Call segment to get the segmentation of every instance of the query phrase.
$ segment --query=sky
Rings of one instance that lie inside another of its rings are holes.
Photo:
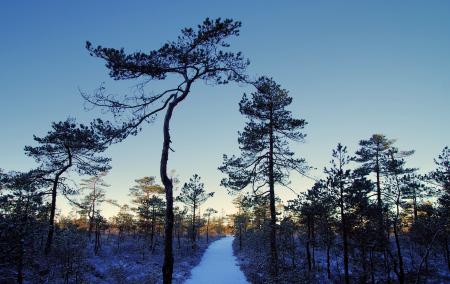
[[[139,81],[112,81],[101,60],[91,57],[84,47],[86,40],[108,47],[123,48],[127,51],[147,51],[158,48],[167,41],[175,40],[183,27],[194,27],[206,18],[232,18],[243,22],[240,36],[231,40],[231,50],[240,51],[252,62],[247,72],[254,77],[266,75],[274,78],[294,99],[290,109],[295,117],[307,119],[308,125],[304,130],[307,135],[305,143],[292,145],[297,155],[305,158],[314,169],[308,174],[321,178],[323,168],[330,161],[331,151],[339,141],[347,146],[352,154],[357,148],[358,141],[378,132],[396,140],[398,148],[417,150],[408,163],[426,173],[433,168],[433,160],[450,140],[450,2],[443,1],[86,1],[0,1],[0,63],[0,168],[7,170],[27,170],[36,166],[34,161],[24,155],[23,146],[33,144],[33,135],[42,136],[50,129],[51,122],[73,117],[85,123],[96,117],[108,118],[108,114],[96,109],[87,111],[79,90],[91,92],[102,84],[112,93],[129,93]],[[237,131],[242,129],[245,121],[238,111],[238,103],[243,93],[252,91],[250,87],[236,85],[214,86],[197,83],[186,101],[176,109],[171,126],[174,153],[169,157],[169,169],[175,169],[181,181],[185,183],[195,172],[201,176],[207,190],[217,192],[205,206],[227,213],[233,212],[232,197],[219,185],[223,175],[216,169],[222,162],[222,154],[238,154]],[[105,180],[111,185],[107,195],[123,204],[129,201],[128,193],[135,180],[144,176],[158,176],[162,141],[161,116],[154,123],[147,125],[139,135],[109,148],[106,154],[112,158],[112,169]],[[312,181],[292,173],[291,186],[295,192],[277,187],[276,192],[286,201],[312,186]],[[103,213],[109,217],[117,210],[106,206]],[[57,204],[65,214],[70,209],[63,201]]]

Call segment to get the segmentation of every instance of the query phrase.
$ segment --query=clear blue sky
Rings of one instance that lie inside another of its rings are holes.
[[[232,18],[243,22],[241,36],[232,41],[233,49],[242,51],[251,61],[250,74],[271,76],[290,92],[294,99],[292,110],[295,116],[304,118],[310,123],[305,130],[308,136],[305,144],[293,146],[297,153],[319,169],[310,173],[318,177],[330,158],[330,151],[339,142],[346,144],[353,153],[358,141],[377,132],[398,140],[399,148],[417,150],[410,164],[428,172],[432,167],[432,160],[450,140],[450,1],[114,1],[2,1],[0,5],[0,126],[2,130],[0,141],[0,167],[9,170],[25,170],[35,166],[34,162],[23,154],[23,146],[32,143],[32,134],[44,135],[51,123],[72,116],[83,122],[105,114],[97,110],[85,112],[78,88],[91,92],[103,81],[110,91],[128,91],[136,82],[111,82],[103,62],[89,56],[84,47],[85,40],[111,47],[124,47],[129,51],[155,49],[166,41],[175,39],[182,27],[198,25],[205,17]],[[221,174],[217,171],[223,153],[237,153],[237,132],[244,124],[236,106],[243,92],[250,89],[231,85],[215,88],[198,83],[188,99],[175,112],[172,129],[175,153],[171,154],[168,167],[176,169],[183,182],[195,172],[202,176],[209,190],[220,192],[208,205],[230,212],[230,199],[219,185]],[[108,153],[113,159],[113,169],[107,179],[111,185],[110,196],[124,203],[134,179],[147,175],[157,175],[162,141],[161,123],[159,119],[139,135],[111,148]],[[310,181],[293,176],[293,187],[299,192],[312,185]],[[288,191],[283,198],[294,196]]]

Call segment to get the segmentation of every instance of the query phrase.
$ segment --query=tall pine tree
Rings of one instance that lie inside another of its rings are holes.
[[[211,197],[214,195],[214,192],[207,193],[204,188],[204,184],[201,182],[201,178],[195,173],[192,178],[190,178],[189,182],[184,184],[181,190],[181,194],[177,197],[177,201],[184,203],[187,206],[191,208],[192,212],[192,247],[196,249],[196,234],[197,236],[196,227],[197,227],[196,212],[200,205],[207,201]]]
[[[52,131],[49,131],[46,136],[42,137],[34,136],[34,140],[38,143],[38,146],[26,146],[25,151],[28,156],[33,157],[36,161],[40,163],[40,169],[46,172],[49,180],[52,182],[51,199],[51,205],[48,234],[45,249],[45,254],[49,254],[52,245],[54,232],[54,223],[56,208],[56,201],[58,189],[62,187],[64,178],[63,175],[73,167],[79,173],[93,175],[110,169],[109,163],[111,159],[97,155],[106,150],[106,146],[103,135],[96,127],[81,124],[77,125],[74,119],[66,119],[68,120],[52,124]]]
[[[177,106],[188,97],[195,83],[201,81],[220,84],[226,84],[231,81],[241,82],[246,80],[244,73],[249,61],[245,60],[240,52],[233,53],[227,50],[230,45],[228,39],[239,35],[241,22],[228,19],[223,20],[219,18],[214,21],[208,18],[195,28],[184,28],[175,40],[167,42],[159,48],[146,53],[140,51],[127,54],[123,49],[107,48],[100,46],[94,47],[89,41],[85,45],[91,55],[105,60],[110,76],[116,80],[143,79],[141,91],[130,96],[116,97],[106,93],[103,85],[92,95],[83,95],[86,100],[96,106],[106,108],[114,114],[127,120],[119,132],[112,132],[112,140],[122,140],[129,134],[137,134],[145,123],[152,122],[157,114],[165,111],[163,127],[163,144],[160,163],[160,176],[165,189],[166,200],[164,253],[163,276],[163,284],[172,283],[173,263],[173,229],[174,223],[173,200],[173,182],[168,174],[167,167],[172,140],[170,130],[171,119]],[[170,79],[173,85],[159,91],[147,92],[144,87],[156,81]]]
[[[349,191],[349,187],[352,181],[351,178],[351,171],[346,168],[351,160],[351,158],[347,153],[347,148],[339,143],[336,148],[332,152],[332,156],[331,167],[324,170],[328,175],[329,186],[337,193],[338,199],[339,214],[341,222],[341,230],[343,245],[344,267],[344,280],[346,284],[350,283],[349,264],[349,238],[348,233],[349,229],[349,225],[347,221],[347,207]]]
[[[306,124],[305,120],[292,118],[291,112],[286,108],[293,102],[287,90],[281,88],[272,78],[260,77],[254,84],[257,91],[251,94],[251,99],[245,93],[239,105],[241,113],[248,119],[243,131],[239,133],[238,141],[242,154],[238,157],[224,155],[223,165],[218,168],[229,176],[221,181],[221,185],[235,191],[239,191],[250,185],[256,195],[269,195],[271,223],[270,228],[270,247],[271,275],[276,279],[278,272],[278,262],[276,238],[275,184],[287,185],[290,170],[294,170],[303,173],[306,168],[304,159],[295,157],[289,146],[288,141],[302,142],[305,136],[301,131]],[[268,190],[260,192],[265,186]]]

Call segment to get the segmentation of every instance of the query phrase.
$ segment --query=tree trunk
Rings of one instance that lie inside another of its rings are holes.
[[[341,176],[339,183],[340,195],[339,203],[341,219],[343,245],[344,263],[344,280],[346,284],[350,284],[349,269],[349,262],[348,249],[347,228],[345,210],[344,205],[345,207],[344,198],[344,186],[343,181]],[[342,163],[340,163],[339,168],[339,172],[343,174]]]
[[[360,247],[361,253],[361,264],[363,273],[361,281],[361,283],[367,283],[367,271],[366,254],[366,249],[365,245],[361,245],[361,249]]]
[[[181,248],[181,244],[180,237],[181,228],[178,228],[177,233],[178,248],[179,250]]]
[[[95,256],[96,254],[97,256],[100,249],[101,241],[101,233],[100,228],[98,222],[96,225],[95,235],[94,252]]]
[[[396,216],[394,222],[394,233],[397,250],[397,255],[399,263],[399,268],[398,279],[400,284],[403,284],[405,281],[405,277],[403,259],[400,243],[398,229],[398,220],[400,212],[399,211],[400,195],[398,195],[396,205]],[[398,190],[400,190],[399,187]],[[397,183],[398,185],[398,180]]]
[[[400,284],[403,284],[405,281],[404,265],[403,260],[399,237],[398,226],[400,214],[400,210],[401,192],[400,183],[397,174],[395,174],[395,178],[397,191],[396,202],[396,213],[394,221],[394,235],[396,244],[398,261],[399,263],[398,280]],[[391,152],[391,158],[392,162],[396,162],[395,161],[393,154]]]
[[[306,249],[307,257],[308,267],[308,271],[310,271],[312,270],[311,259],[310,244],[311,232],[310,217],[308,214],[307,219],[307,234]]]
[[[163,146],[160,171],[162,180],[165,188],[166,200],[165,224],[164,253],[164,259],[162,271],[163,271],[163,284],[171,284],[172,282],[173,264],[174,260],[173,256],[172,237],[174,217],[173,210],[173,184],[171,179],[167,175],[167,169],[168,153],[170,144],[169,123],[173,108],[171,110],[169,106],[164,125],[164,142]]]
[[[272,278],[276,278],[278,274],[278,259],[276,239],[276,210],[275,206],[274,177],[274,148],[273,125],[273,117],[272,108],[270,114],[269,129],[270,127],[269,146],[269,188],[270,210],[270,218],[271,216],[270,225],[270,263],[271,265],[270,270]]]
[[[194,201],[193,211],[192,228],[192,248],[195,249],[196,237],[196,223],[195,225],[196,219],[196,205]]]
[[[208,244],[209,242],[209,215],[207,220],[206,235],[206,240]]]
[[[155,209],[153,206],[152,210],[152,214],[151,229],[150,242],[150,246],[152,250],[153,253],[154,245],[154,240],[155,224]]]
[[[345,283],[348,284],[350,283],[349,272],[349,263],[348,248],[347,231],[346,218],[344,214],[343,193],[343,189],[341,187],[341,212],[342,232],[343,243],[344,263],[344,271]]]
[[[413,203],[413,210],[414,222],[416,221],[418,217],[417,206],[417,199],[415,191],[414,190]]]
[[[379,156],[378,152],[377,151],[376,158],[375,170],[376,172],[376,180],[377,198],[377,203],[378,209],[381,211],[379,212],[381,215],[382,211],[382,205],[381,192],[380,175]]]
[[[293,231],[291,236],[292,244],[292,266],[295,270],[296,264],[296,254],[295,237],[295,231]]]
[[[379,221],[378,219],[379,225],[378,223],[379,228],[380,236],[382,236],[382,243],[384,247],[385,239],[386,239],[384,226],[383,207],[381,193],[380,171],[379,158],[379,154],[377,151],[376,156],[376,162],[375,166],[376,178],[377,201],[378,215]]]
[[[388,258],[386,250],[389,244],[389,234],[386,229],[384,225],[384,220],[383,207],[381,193],[381,185],[380,176],[381,174],[379,156],[380,154],[377,150],[376,157],[376,162],[375,166],[376,178],[377,200],[378,216],[378,224],[379,236],[380,244],[384,252],[383,256],[384,260],[385,271],[387,275],[388,282],[390,283],[390,275],[389,271],[390,267],[388,264]]]
[[[239,249],[242,250],[242,225],[243,224],[239,223]]]
[[[447,264],[448,269],[450,272],[450,252],[448,244],[448,238],[445,234],[444,239],[444,251]]]
[[[23,257],[24,255],[23,236],[24,238],[23,234],[21,234],[19,242],[19,253],[17,261],[17,283],[22,284],[23,282]]]
[[[330,248],[331,246],[329,242],[327,242],[327,246],[326,250],[327,256],[327,277],[330,281],[331,277],[331,270],[330,266],[331,268],[330,253]]]
[[[56,176],[53,182],[53,185],[51,197],[52,197],[51,201],[51,205],[49,221],[49,225],[48,234],[45,247],[45,251],[44,252],[47,256],[50,252],[52,244],[54,232],[54,223],[56,207],[57,186],[59,181],[59,175],[56,175]]]
[[[415,282],[416,284],[420,283],[420,276],[422,267],[424,262],[426,262],[426,266],[428,261],[428,256],[433,244],[435,239],[439,232],[439,230],[437,230],[434,234],[426,249],[425,255],[422,258],[418,268],[416,276],[416,280]]]
[[[91,208],[92,208],[91,216],[89,216],[89,228],[88,230],[89,240],[91,240],[91,236],[94,225],[95,211],[96,193],[96,184],[94,181],[93,190],[93,199]]]
[[[395,239],[397,250],[397,255],[399,263],[399,267],[398,280],[400,284],[406,283],[405,282],[405,277],[404,270],[403,259],[401,251],[400,243],[399,238],[397,224],[397,220],[394,225],[394,231]]]
[[[373,253],[375,248],[373,247],[371,247],[370,252],[370,262],[371,278],[371,283],[375,283],[375,269],[374,264]]]
[[[314,270],[315,268],[315,219],[313,214],[311,228],[312,250],[312,266]]]
[[[170,137],[170,121],[174,109],[178,103],[185,99],[189,92],[190,88],[192,82],[187,82],[187,85],[181,97],[173,96],[174,100],[169,105],[165,116],[163,128],[163,135],[164,135],[160,166],[160,175],[165,189],[166,201],[165,224],[164,249],[164,260],[162,269],[163,277],[163,284],[171,284],[172,282],[173,265],[174,261],[173,254],[173,227],[174,223],[173,200],[173,184],[172,179],[169,178],[167,171],[167,165],[171,140]]]
[[[53,181],[52,194],[51,206],[51,210],[49,220],[49,227],[48,234],[45,247],[44,254],[47,255],[50,253],[53,240],[54,230],[54,223],[56,207],[57,186],[58,186],[60,176],[68,169],[72,166],[72,154],[69,148],[67,148],[68,156],[68,164],[57,173]]]

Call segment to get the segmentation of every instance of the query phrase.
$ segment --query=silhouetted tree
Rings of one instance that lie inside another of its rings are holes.
[[[360,173],[367,174],[375,173],[376,195],[378,215],[378,231],[380,249],[384,250],[385,266],[386,270],[388,270],[387,257],[387,250],[388,236],[387,229],[385,225],[384,214],[385,208],[383,205],[381,179],[383,172],[383,162],[386,158],[386,154],[388,150],[394,142],[394,140],[389,140],[385,135],[379,134],[374,134],[369,139],[360,141],[359,144],[360,148],[356,152],[356,156],[355,161],[362,163],[360,168],[358,170]],[[386,271],[388,278],[390,275],[389,271]]]
[[[74,119],[67,119],[65,122],[52,123],[52,131],[49,131],[45,137],[40,137],[34,136],[34,140],[40,145],[35,147],[29,146],[25,146],[25,151],[28,156],[32,157],[40,164],[40,168],[45,171],[52,181],[51,202],[48,235],[45,247],[45,255],[50,252],[53,239],[56,201],[58,186],[61,186],[63,178],[62,175],[72,167],[81,174],[93,175],[110,169],[109,163],[110,159],[105,157],[98,156],[97,154],[103,152],[106,148],[103,137],[96,128],[82,124],[77,125]]]
[[[114,204],[115,201],[106,198],[106,190],[105,188],[110,186],[104,181],[103,177],[107,175],[107,172],[103,172],[83,180],[82,180],[80,185],[82,190],[87,190],[88,192],[83,198],[80,205],[82,205],[82,214],[87,214],[89,221],[89,225],[88,229],[89,239],[91,239],[91,235],[94,228],[94,226],[99,215],[99,208],[102,203],[106,202]]]
[[[131,118],[122,127],[123,133],[136,134],[140,129],[142,124],[153,120],[156,114],[165,110],[163,129],[164,138],[160,166],[160,175],[165,188],[166,199],[165,242],[165,253],[163,269],[163,283],[172,283],[173,262],[172,241],[174,217],[173,212],[173,183],[167,173],[167,164],[171,141],[169,128],[171,119],[176,106],[188,96],[194,83],[198,81],[202,81],[225,84],[231,81],[241,81],[245,80],[243,73],[249,62],[243,58],[240,52],[236,53],[224,51],[229,45],[227,39],[233,36],[238,36],[241,23],[228,19],[223,20],[219,19],[211,20],[207,18],[204,22],[195,29],[191,28],[184,28],[177,40],[166,43],[161,48],[153,50],[148,53],[138,52],[126,54],[123,49],[106,48],[99,46],[95,48],[89,41],[85,44],[91,55],[104,59],[107,67],[110,71],[110,76],[116,80],[144,78],[143,87],[154,80],[164,80],[170,76],[174,78],[175,82],[173,87],[158,92],[154,92],[150,95],[145,92],[143,88],[138,88],[141,92],[131,97],[115,98],[105,93],[105,88],[101,87],[93,96],[84,95],[85,99],[97,106],[106,107],[117,116],[121,116],[123,111],[129,111]],[[126,135],[118,134],[117,138],[123,139]]]
[[[442,228],[442,234],[441,241],[443,245],[444,250],[444,254],[446,259],[448,269],[450,272],[450,252],[449,245],[450,225],[450,150],[448,146],[446,146],[434,161],[436,166],[436,168],[427,175],[426,180],[431,184],[438,196],[439,208],[440,223]]]
[[[113,226],[118,230],[117,243],[117,247],[119,251],[120,249],[120,245],[122,240],[124,239],[125,235],[127,235],[132,231],[135,226],[135,223],[133,219],[133,215],[130,212],[130,208],[129,206],[125,204],[125,205],[121,206],[119,211],[116,216],[115,215],[112,219]]]
[[[387,196],[388,200],[388,204],[394,204],[395,208],[395,212],[393,220],[393,228],[397,253],[397,260],[394,259],[394,271],[397,275],[399,283],[405,283],[405,272],[400,237],[400,213],[404,199],[404,195],[405,189],[408,185],[408,178],[406,175],[413,173],[416,169],[405,168],[405,158],[413,154],[415,151],[400,151],[394,147],[390,147],[385,155],[387,155],[384,167],[388,179],[387,184],[389,194]],[[397,266],[397,261],[398,263],[398,269]]]
[[[382,176],[382,165],[383,159],[386,153],[394,141],[388,139],[385,135],[379,134],[374,134],[368,139],[359,141],[360,149],[356,151],[356,156],[355,161],[362,163],[361,170],[365,171],[368,174],[372,172],[376,174],[376,188],[377,204],[381,215],[383,206],[382,203],[381,174]]]
[[[246,196],[240,194],[232,201],[238,211],[235,215],[234,218],[235,233],[238,237],[239,243],[239,250],[242,250],[243,242],[243,236],[246,231],[248,224],[250,220],[250,210],[252,206],[251,199]]]
[[[335,215],[336,203],[335,196],[330,188],[326,185],[324,181],[320,181],[313,187],[317,192],[316,204],[317,220],[317,231],[322,244],[325,245],[326,252],[327,274],[327,278],[331,280],[331,250],[334,244],[335,236],[334,229],[337,222]]]
[[[35,255],[39,253],[35,250],[42,226],[41,219],[47,209],[43,203],[43,198],[46,193],[41,190],[50,184],[41,178],[45,173],[40,170],[32,170],[28,172],[0,173],[0,262],[4,268],[15,269],[16,279],[16,283],[24,283],[24,278],[25,270],[35,265],[34,261]],[[2,269],[2,274],[1,281],[14,282],[10,277],[8,270]],[[11,264],[13,268],[8,267]]]
[[[332,152],[333,159],[330,161],[331,167],[329,168],[325,168],[325,173],[327,173],[330,186],[337,191],[338,197],[339,215],[340,215],[342,239],[343,243],[344,267],[344,280],[346,284],[350,283],[349,264],[349,243],[348,232],[349,228],[347,222],[347,198],[349,185],[351,184],[351,171],[346,168],[351,160],[351,157],[347,153],[347,148],[339,143],[336,148]]]
[[[349,234],[349,239],[353,241],[352,244],[359,249],[359,260],[358,262],[361,266],[362,274],[360,280],[361,283],[368,282],[368,277],[370,273],[372,283],[375,283],[376,261],[376,255],[374,255],[375,245],[378,244],[379,236],[379,229],[378,222],[379,218],[377,205],[372,202],[370,195],[375,187],[371,180],[367,179],[363,172],[354,169],[351,174],[351,184],[344,188],[344,197],[346,212],[345,211],[346,227]],[[355,266],[352,271],[356,270]]]
[[[160,220],[164,217],[165,207],[165,203],[161,197],[157,196],[151,196],[150,198],[143,200],[142,204],[139,206],[137,211],[139,216],[145,223],[145,229],[149,220],[150,222],[150,246],[154,252],[155,244],[155,237],[156,229],[157,225],[162,221]]]
[[[292,98],[288,96],[288,91],[282,88],[271,79],[262,76],[254,84],[257,90],[249,99],[245,93],[239,105],[241,114],[249,118],[243,132],[239,133],[238,144],[239,142],[242,156],[238,157],[224,155],[223,165],[218,168],[229,176],[221,181],[221,185],[235,191],[239,191],[250,185],[256,195],[269,194],[271,222],[270,239],[271,271],[274,278],[277,274],[276,216],[275,201],[275,183],[287,185],[290,170],[295,170],[303,173],[306,167],[304,159],[295,158],[293,152],[289,149],[288,140],[302,142],[306,134],[299,132],[306,124],[305,120],[292,118],[290,111],[286,109],[292,102]],[[259,190],[265,186],[269,186],[269,190],[263,193]]]
[[[206,219],[206,238],[207,244],[209,241],[209,237],[210,219],[211,215],[218,213],[218,211],[212,208],[207,208],[205,214],[204,212],[204,216]]]
[[[181,247],[181,238],[183,234],[186,227],[184,221],[187,214],[187,208],[185,207],[181,210],[178,206],[174,207],[174,218],[175,216],[174,223],[174,227],[177,240],[178,248],[179,250]]]
[[[98,255],[99,252],[101,247],[101,231],[107,228],[107,223],[105,218],[100,214],[99,210],[97,210],[96,214],[94,217],[95,235],[94,250],[94,254],[97,255]]]
[[[432,189],[431,191],[429,186],[428,188],[423,181],[425,177],[420,175],[414,174],[409,174],[402,178],[402,181],[404,185],[402,190],[403,198],[408,201],[405,205],[405,210],[411,210],[411,217],[413,223],[418,219],[418,208],[420,204],[422,199],[432,194]]]
[[[155,177],[151,176],[135,180],[136,184],[130,190],[130,196],[132,197],[132,201],[137,207],[132,209],[137,212],[139,220],[139,225],[146,237],[150,235],[150,248],[154,249],[154,244],[155,230],[157,223],[164,215],[163,210],[165,210],[165,203],[159,196],[164,194],[164,188],[155,182]]]
[[[214,192],[207,193],[204,188],[204,184],[200,180],[200,176],[194,174],[192,178],[190,178],[189,182],[184,184],[181,190],[181,194],[177,197],[177,201],[184,203],[187,206],[191,208],[192,212],[192,244],[194,249],[196,246],[196,234],[197,236],[196,229],[196,211],[200,205],[207,201],[206,200],[214,195]]]
[[[305,245],[306,255],[306,259],[308,266],[308,272],[311,272],[315,264],[315,230],[317,226],[316,221],[318,219],[319,211],[317,210],[320,202],[320,197],[321,193],[320,190],[321,186],[320,183],[315,183],[313,187],[301,195],[296,199],[289,201],[289,208],[294,214],[298,214],[301,224],[305,227],[306,235]]]
[[[439,197],[439,201],[442,206],[450,210],[450,149],[446,146],[442,151],[440,155],[434,160],[436,167],[436,169],[431,172],[428,176],[428,181],[432,183],[436,188],[438,192]]]

